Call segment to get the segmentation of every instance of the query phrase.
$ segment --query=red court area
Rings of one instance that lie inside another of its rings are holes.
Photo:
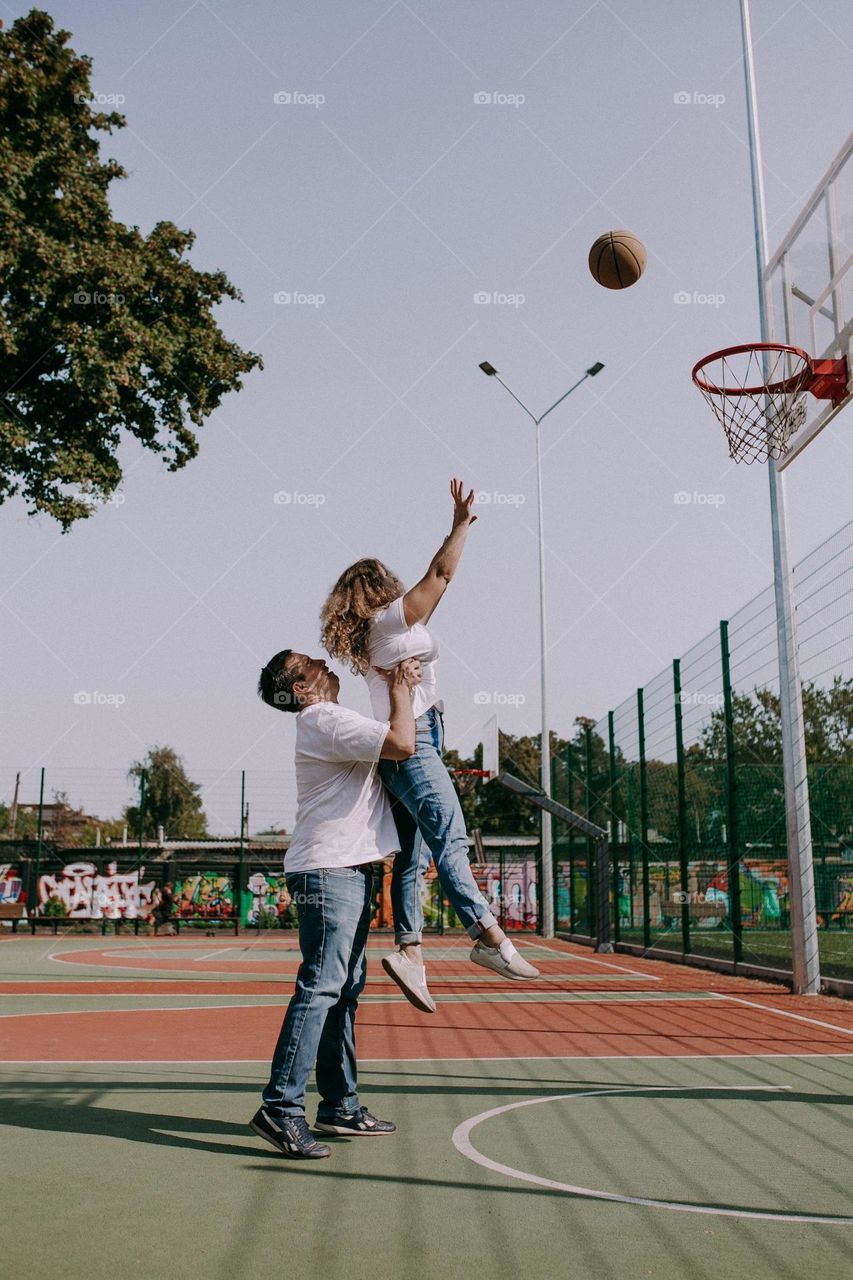
[[[777,985],[621,955],[601,957],[567,943],[536,941],[534,958],[544,977],[532,983],[507,983],[471,966],[465,945],[444,939],[429,945],[430,985],[439,1007],[434,1015],[421,1014],[406,1003],[380,970],[377,949],[371,949],[370,977],[359,1012],[358,1049],[362,1059],[410,1059],[680,1056],[768,1054],[848,1054],[853,1052],[853,1008],[840,999],[795,997]],[[0,1062],[255,1062],[269,1059],[299,961],[294,940],[271,943],[200,943],[166,939],[129,940],[126,945],[73,947],[59,939],[50,951],[48,976],[0,983],[0,995],[26,997],[27,1012],[6,1012],[0,1020]],[[87,1006],[72,1012],[55,1008],[65,996]],[[39,1012],[39,1002],[50,999],[51,1011]]]

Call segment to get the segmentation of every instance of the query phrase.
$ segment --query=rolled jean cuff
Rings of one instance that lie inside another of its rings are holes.
[[[422,941],[422,933],[413,931],[395,931],[395,945],[419,945]]]
[[[345,1116],[350,1116],[358,1109],[360,1104],[357,1093],[349,1095],[341,1101],[335,1104],[328,1104],[321,1101],[318,1106],[317,1117],[318,1121],[331,1122]]]
[[[480,916],[474,923],[467,927],[467,931],[470,937],[477,941],[483,932],[499,923],[496,917],[488,910],[484,915]]]

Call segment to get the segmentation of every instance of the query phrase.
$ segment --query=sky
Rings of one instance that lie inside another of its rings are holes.
[[[111,189],[115,216],[146,231],[164,218],[195,231],[194,264],[224,271],[244,296],[217,309],[222,329],[265,361],[201,428],[199,457],[176,475],[127,440],[118,498],[64,536],[47,516],[30,517],[19,498],[0,508],[6,571],[2,599],[4,725],[0,792],[22,771],[22,801],[35,799],[41,765],[47,784],[102,817],[116,816],[127,797],[126,770],[154,744],[171,744],[208,791],[212,830],[236,829],[242,769],[254,809],[252,827],[293,823],[293,718],[266,709],[253,693],[261,664],[283,646],[318,653],[320,604],[341,570],[361,555],[382,557],[408,586],[419,577],[451,525],[450,477],[476,488],[478,514],[461,567],[435,617],[448,746],[470,753],[494,710],[506,733],[538,733],[539,646],[536,485],[532,423],[478,364],[489,359],[523,401],[541,413],[596,360],[605,364],[542,425],[550,727],[569,737],[576,715],[600,717],[765,587],[772,577],[767,476],[761,467],[736,467],[689,374],[701,354],[760,336],[737,0],[464,0],[230,0],[67,0],[47,8],[93,65],[93,89],[125,114],[128,126],[101,144],[129,173]],[[853,12],[847,0],[752,0],[770,249],[779,241],[848,133]],[[793,558],[798,559],[850,518],[851,415],[840,415],[786,473]],[[621,293],[600,288],[586,269],[589,245],[609,228],[630,228],[649,249],[644,278]],[[341,701],[367,713],[365,682],[342,670]],[[0,2],[5,26],[25,10]]]

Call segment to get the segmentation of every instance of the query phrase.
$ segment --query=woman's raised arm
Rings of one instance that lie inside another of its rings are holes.
[[[452,479],[450,487],[454,505],[452,529],[433,558],[425,575],[403,597],[405,619],[408,626],[428,621],[442,597],[458,566],[470,526],[478,517],[470,513],[475,499],[473,489],[465,496],[461,479]]]

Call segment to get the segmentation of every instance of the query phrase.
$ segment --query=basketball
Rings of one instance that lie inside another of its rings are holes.
[[[589,269],[596,282],[608,289],[623,289],[635,284],[644,272],[647,256],[644,244],[629,230],[610,230],[600,236],[591,247],[589,254]]]

